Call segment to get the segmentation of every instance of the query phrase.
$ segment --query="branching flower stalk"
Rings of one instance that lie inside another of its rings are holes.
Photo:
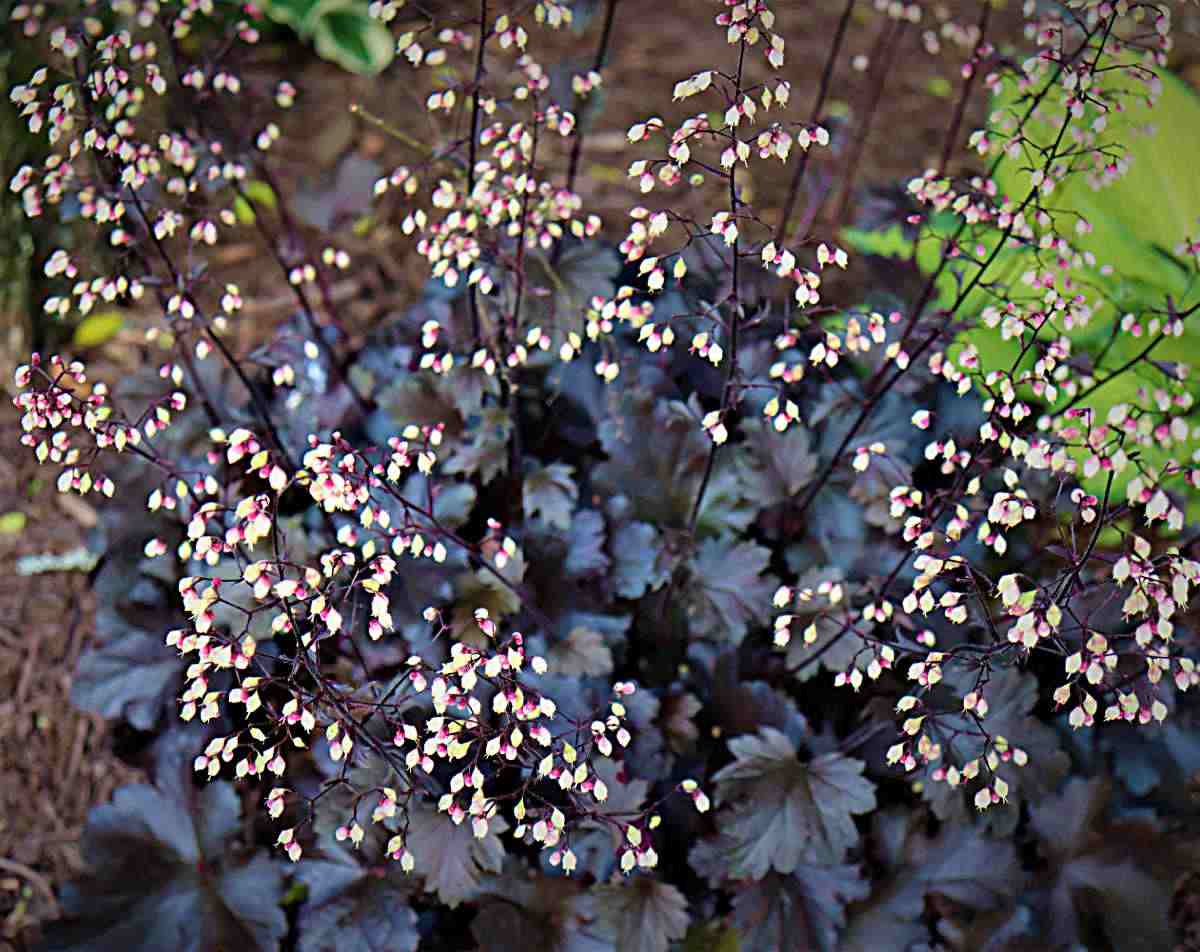
[[[401,116],[358,113],[418,155],[375,183],[376,221],[410,240],[439,288],[355,350],[349,334],[327,340],[316,308],[337,324],[326,271],[357,266],[331,234],[316,244],[287,211],[287,169],[265,157],[281,131],[259,103],[290,107],[297,90],[236,69],[260,38],[254,10],[220,22],[199,3],[113,4],[115,26],[22,6],[23,32],[44,37],[48,61],[11,95],[47,155],[9,181],[31,219],[77,207],[74,238],[44,260],[47,317],[82,319],[121,305],[145,325],[150,380],[92,382],[81,360],[35,354],[14,375],[25,446],[58,471],[59,490],[103,497],[119,532],[110,558],[155,581],[128,589],[170,589],[178,617],[146,636],[183,674],[156,698],[205,732],[195,771],[257,782],[291,860],[349,844],[437,883],[414,844],[467,831],[469,874],[501,874],[505,832],[557,870],[588,873],[569,895],[650,897],[661,914],[655,950],[685,936],[688,900],[648,877],[617,887],[607,877],[656,866],[655,828],[696,847],[697,878],[738,892],[730,914],[745,928],[749,890],[793,886],[813,870],[851,882],[838,896],[865,898],[859,818],[877,809],[876,782],[850,754],[887,729],[887,765],[936,811],[979,810],[1011,820],[1055,785],[1058,748],[1028,722],[1041,685],[1069,728],[1163,722],[1200,681],[1191,615],[1200,572],[1191,532],[1200,475],[1194,383],[1189,382],[1200,238],[1189,232],[1155,260],[1176,282],[1161,288],[1141,276],[1133,304],[1085,211],[1135,171],[1121,118],[1163,94],[1170,14],[1163,4],[1086,2],[1027,16],[1029,57],[1000,60],[986,2],[973,25],[934,22],[916,5],[891,4],[836,203],[850,207],[874,119],[888,106],[890,60],[918,22],[927,46],[948,36],[963,48],[963,82],[934,168],[913,176],[887,243],[904,247],[916,290],[908,307],[830,300],[825,270],[852,270],[852,233],[790,234],[811,151],[831,144],[823,119],[856,7],[845,3],[806,119],[793,116],[781,25],[764,0],[724,0],[711,11],[737,57],[734,69],[706,66],[676,82],[672,99],[705,103],[682,120],[650,115],[628,128],[630,219],[611,246],[576,191],[585,141],[574,114],[597,85],[629,6],[609,0],[592,66],[560,104],[538,53],[540,32],[570,23],[569,4],[480,2],[467,24],[379,1],[369,11],[425,97],[430,141],[416,141]],[[262,347],[243,356],[229,330],[248,317],[240,288],[221,272],[213,247],[252,226],[300,312],[282,328],[249,328]],[[792,167],[780,219],[766,222],[749,189],[754,161]],[[841,692],[827,714],[834,745],[810,731],[799,705],[818,672]],[[154,104],[184,88],[214,103],[209,119],[165,127]],[[678,637],[656,640],[648,606],[674,611]],[[795,800],[814,778],[843,793],[835,803]],[[274,223],[247,185],[257,175],[280,202]],[[681,794],[717,825],[664,807]],[[773,836],[778,815],[794,818],[805,836]],[[726,764],[697,782],[686,764]],[[981,121],[960,156],[964,123]],[[896,713],[861,725],[863,709]]]

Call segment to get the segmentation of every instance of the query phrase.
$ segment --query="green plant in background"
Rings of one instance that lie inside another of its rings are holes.
[[[384,24],[370,15],[367,3],[356,0],[268,0],[264,9],[271,18],[290,27],[303,39],[311,41],[320,56],[352,72],[373,75],[383,70],[391,61],[395,52],[395,44],[392,36]]]
[[[1184,320],[1182,335],[1157,342],[1150,355],[1159,364],[1136,360],[1155,334],[1152,322],[1189,309],[1200,300],[1192,256],[1200,229],[1200,177],[1194,173],[1195,156],[1200,155],[1200,98],[1174,73],[1157,72],[1161,93],[1153,104],[1131,88],[1121,107],[1102,115],[1089,105],[1086,118],[1100,146],[1109,141],[1110,170],[1118,177],[1102,182],[1093,174],[1074,174],[1041,199],[1050,217],[1030,221],[1030,233],[1020,240],[1010,239],[992,222],[956,231],[958,216],[951,211],[934,212],[914,241],[899,223],[880,230],[846,229],[844,239],[862,252],[913,260],[924,276],[933,276],[937,306],[949,308],[958,303],[957,315],[973,323],[959,333],[948,353],[956,362],[970,346],[978,352],[981,372],[1014,370],[1018,376],[1031,372],[1044,349],[1028,345],[1031,335],[1044,345],[1065,335],[1075,356],[1089,368],[1074,389],[1064,385],[1054,397],[1027,386],[1017,387],[1022,397],[1037,400],[1053,411],[1067,408],[1076,393],[1114,375],[1088,397],[1098,425],[1123,406],[1153,409],[1154,390],[1180,391],[1164,363],[1191,360],[1200,348],[1200,325]],[[1008,147],[992,178],[1015,212],[1040,180],[1041,155],[1054,143],[1067,92],[1055,86],[1023,128],[1023,141]],[[1004,321],[1015,307],[1037,311],[1048,290],[1032,282],[1033,274],[1058,269],[1057,287],[1084,296],[1086,312],[1075,309],[1076,323]],[[1171,441],[1139,440],[1139,461],[1144,469],[1157,474],[1169,459],[1190,459],[1200,441],[1190,432]],[[1032,94],[1009,79],[1001,83],[992,100],[991,126],[1001,132],[1021,118]],[[1044,235],[1073,234],[1071,256],[1065,259],[1043,239]],[[1133,466],[1114,476],[1111,495],[1120,499],[1139,470]],[[1105,472],[1084,472],[1082,483],[1089,492],[1103,494],[1108,481]],[[962,254],[944,265],[944,242],[955,241]],[[1200,383],[1185,382],[1182,398],[1191,401],[1200,394]],[[1188,515],[1200,515],[1200,494],[1192,494]],[[1082,464],[1091,453],[1081,446],[1072,453]],[[1189,418],[1200,426],[1200,414]]]

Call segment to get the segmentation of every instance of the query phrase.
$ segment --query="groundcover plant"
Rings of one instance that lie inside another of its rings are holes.
[[[847,0],[828,21],[819,83],[788,82],[789,42],[813,29],[804,3],[694,2],[693,28],[726,40],[719,60],[689,63],[672,88],[638,89],[646,110],[621,143],[626,220],[584,206],[589,137],[605,104],[611,49],[652,14],[636,0],[447,3],[176,0],[47,1],[14,6],[8,30],[38,62],[10,96],[41,153],[8,181],[28,216],[58,237],[41,261],[42,313],[93,344],[126,319],[140,330],[144,371],[107,380],[70,354],[35,354],[14,372],[23,442],[67,492],[93,497],[98,508],[95,637],[74,672],[73,702],[136,730],[151,777],[94,808],[81,840],[87,875],[61,888],[62,918],[45,929],[46,949],[957,950],[1200,948],[1200,734],[1196,733],[1199,431],[1191,364],[1199,352],[1200,105],[1168,67],[1178,6],[1128,0],[937,4]],[[424,108],[339,103],[358,131],[408,159],[391,167],[349,151],[325,188],[300,187],[276,159],[291,137],[315,136],[294,62],[309,48],[345,71],[405,78]],[[956,59],[936,162],[897,184],[860,181],[872,129],[887,135],[896,50],[917,32],[929,53]],[[339,279],[374,267],[380,251],[428,280],[401,311],[349,318]],[[257,241],[256,271],[277,273],[290,296],[285,320],[258,320],[225,244]],[[874,30],[870,97],[850,118],[833,110],[854,30]],[[762,181],[782,183],[779,203],[757,206]]]

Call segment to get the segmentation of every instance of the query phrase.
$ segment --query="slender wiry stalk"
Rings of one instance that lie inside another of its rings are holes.
[[[600,39],[592,66],[593,71],[600,72],[607,63],[615,19],[615,15],[619,0],[607,0],[605,18]],[[585,130],[581,122],[577,128],[569,160],[566,182],[566,190],[574,192],[585,137]],[[575,111],[577,119],[580,111],[580,98],[576,96]]]
[[[849,447],[882,399],[906,372],[904,368],[897,368],[888,379],[884,380],[889,364],[884,364],[867,385],[868,399],[831,458],[811,486],[798,510],[798,516],[805,514]],[[1022,214],[1038,195],[1038,189],[1033,187],[1013,214],[1011,222],[1002,233],[991,253],[978,269],[973,277],[960,291],[945,313],[942,321],[909,356],[906,366],[913,366],[942,335],[961,306],[975,289],[1006,245]],[[927,282],[920,298],[909,319],[909,328],[914,326],[932,297],[936,274]],[[1061,124],[1055,142],[1047,150],[1043,168],[1048,170],[1056,159],[1071,118],[1069,114]],[[1093,69],[1109,37],[1115,17],[1109,17],[1092,61]],[[1076,56],[1086,50],[1093,34],[1089,34],[1076,52]],[[943,263],[949,256],[943,255]]]
[[[723,422],[733,406],[739,368],[738,361],[739,330],[742,314],[740,279],[740,236],[735,238],[731,248],[731,279],[728,369],[722,393],[721,418]],[[711,479],[720,445],[713,440],[709,453],[700,485],[693,503],[688,526],[689,536],[694,536],[701,508]],[[736,226],[740,202],[737,191],[737,166],[736,161],[730,166],[728,177],[728,194],[730,215]],[[743,73],[746,45],[744,39],[740,45],[734,88],[733,103],[741,103]],[[736,139],[736,133],[731,133],[732,138]]]
[[[529,158],[526,167],[526,181],[522,197],[515,265],[516,295],[510,321],[501,323],[499,364],[502,402],[512,415],[512,432],[509,442],[509,477],[518,488],[513,494],[513,505],[519,512],[521,505],[520,487],[522,454],[521,443],[521,415],[518,388],[507,369],[507,356],[513,340],[517,338],[520,316],[525,296],[527,235],[530,200],[533,193],[532,182],[536,164],[540,127],[536,119],[533,126]]]
[[[310,333],[325,359],[335,380],[344,385],[362,412],[371,410],[371,404],[357,389],[344,371],[342,365],[325,336],[315,314],[304,287],[289,280],[289,284]],[[237,193],[254,211],[255,226],[261,237],[269,255],[287,278],[288,268],[280,252],[278,240],[268,230],[263,220],[263,212],[241,188],[237,186]],[[294,227],[287,219],[282,219],[283,227],[288,230],[290,239],[296,237],[292,231]],[[327,311],[331,304],[323,292]]]
[[[822,74],[816,98],[810,116],[810,124],[819,123],[825,105],[835,64],[841,50],[856,0],[847,0],[832,41]],[[783,246],[786,242],[788,227],[807,168],[809,156],[809,151],[803,151],[799,158],[775,232],[774,240],[777,246]]]
[[[485,74],[485,45],[489,34],[488,19],[488,0],[480,0],[479,25],[475,66],[471,89],[472,103],[470,139],[468,145],[467,182],[467,201],[472,201],[475,185],[475,172],[481,111],[480,98],[483,78]],[[473,348],[480,347],[482,330],[479,304],[474,286],[468,286],[467,293],[470,312]]]
[[[897,51],[903,39],[907,23],[903,21],[889,21],[884,27],[871,57],[874,79],[871,96],[865,109],[847,158],[841,191],[833,212],[833,221],[841,225],[852,197],[859,166],[878,110]]]
[[[975,47],[970,62],[970,71],[964,80],[963,85],[950,126],[944,140],[943,148],[938,167],[938,174],[943,175],[957,142],[965,112],[976,78],[980,71],[980,64],[976,62],[980,48],[984,45],[992,5],[990,0],[983,0],[978,25],[978,34]]]

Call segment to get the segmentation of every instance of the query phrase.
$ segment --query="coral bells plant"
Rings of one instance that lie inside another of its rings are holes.
[[[1171,826],[1194,816],[1195,623],[1200,442],[1192,374],[1200,204],[1193,177],[1158,174],[1165,135],[1200,140],[1200,106],[1168,68],[1172,11],[1166,3],[1092,1],[954,10],[848,0],[829,24],[818,81],[801,83],[791,61],[805,23],[758,0],[688,11],[724,42],[721,61],[691,64],[623,134],[625,223],[599,217],[585,160],[637,4],[481,3],[468,9],[385,3],[227,5],[199,2],[18,5],[12,22],[43,63],[9,97],[45,155],[9,181],[30,220],[61,222],[43,266],[45,319],[81,327],[115,308],[139,329],[142,372],[95,383],[79,358],[35,355],[14,376],[24,444],[57,474],[59,491],[101,497],[96,636],[75,674],[74,702],[153,737],[154,786],[128,787],[94,813],[83,840],[92,875],[68,891],[51,947],[98,948],[191,934],[196,948],[412,948],[783,949],[1170,948],[1172,891],[1198,845]],[[312,40],[320,56],[416,94],[424,116],[360,101],[340,104],[392,165],[344,157],[327,196],[298,181],[286,155],[315,69],[263,68],[262,46]],[[897,59],[920,31],[921,62],[955,70],[938,163],[871,197],[871,126],[886,122]],[[337,282],[374,272],[378,251],[418,264],[429,280],[400,313],[351,314]],[[291,316],[257,320],[254,284],[282,287]],[[849,78],[858,31],[876,34],[861,96]],[[131,868],[122,838],[147,841],[162,878]],[[1170,202],[1188,213],[1149,225],[1130,209],[1128,189],[1147,210]],[[239,276],[224,247],[251,244],[257,273]],[[170,830],[197,830],[185,849]]]

